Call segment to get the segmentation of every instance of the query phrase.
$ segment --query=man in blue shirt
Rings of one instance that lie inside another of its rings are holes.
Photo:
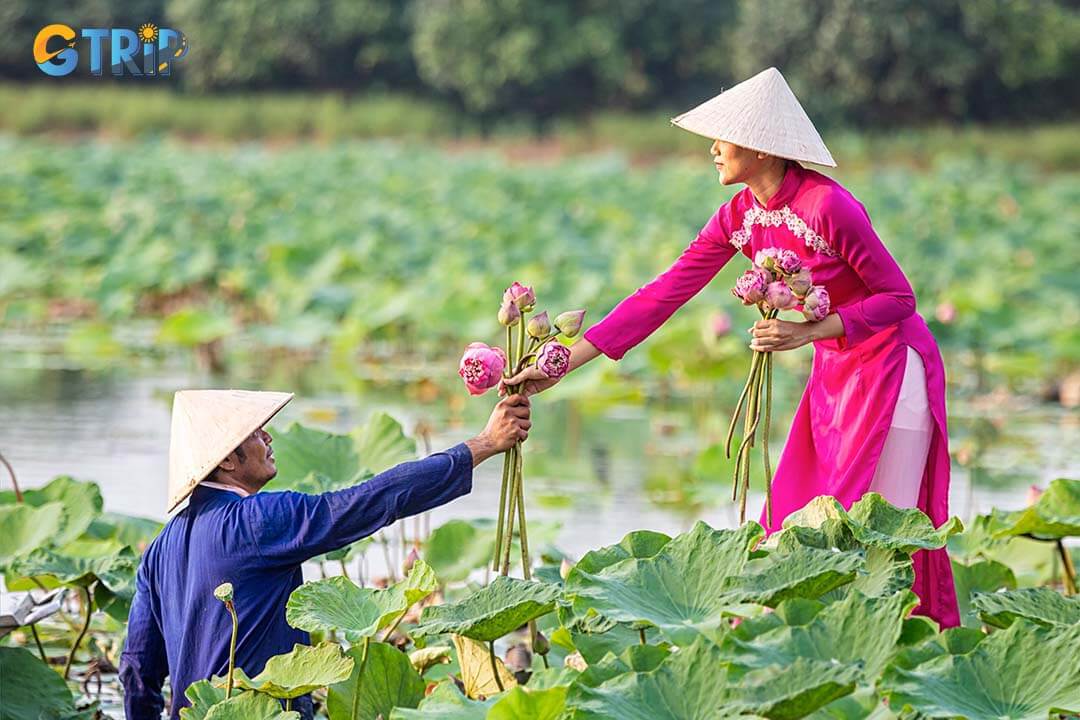
[[[120,668],[127,720],[159,720],[164,706],[162,685],[168,675],[173,693],[169,718],[176,720],[187,701],[184,691],[191,683],[227,672],[232,620],[212,591],[223,582],[232,582],[239,625],[235,664],[250,676],[260,673],[269,657],[291,651],[295,643],[308,644],[309,636],[285,623],[285,605],[290,593],[303,583],[301,564],[313,557],[346,546],[400,519],[434,508],[471,491],[473,467],[526,438],[531,425],[529,401],[518,394],[497,403],[484,430],[474,438],[421,460],[403,463],[348,489],[315,495],[292,492],[258,492],[276,473],[270,435],[262,428],[292,395],[235,391],[189,391],[178,393],[174,403],[169,485],[178,477],[183,484],[169,488],[172,508],[190,494],[190,503],[172,518],[148,548],[140,564]],[[306,720],[313,715],[310,697],[303,697],[292,705]],[[258,407],[268,396],[273,404]]]

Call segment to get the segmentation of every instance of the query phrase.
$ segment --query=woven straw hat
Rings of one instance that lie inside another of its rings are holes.
[[[782,75],[775,67],[771,67],[723,92],[711,99],[671,120],[674,125],[707,138],[720,140],[778,157],[833,167],[837,165],[816,129]]]
[[[175,392],[172,414],[169,459],[168,512],[172,512],[210,472],[250,435],[265,424],[293,398],[293,393],[229,390],[186,390]]]

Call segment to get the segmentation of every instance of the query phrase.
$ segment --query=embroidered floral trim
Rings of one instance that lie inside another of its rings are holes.
[[[815,251],[828,256],[833,256],[837,254],[823,237],[811,229],[804,220],[797,215],[787,206],[774,210],[766,210],[757,206],[752,206],[744,215],[742,227],[731,234],[730,241],[733,246],[739,249],[750,240],[752,226],[757,225],[768,227],[778,227],[783,224],[797,237],[803,239],[807,247]]]

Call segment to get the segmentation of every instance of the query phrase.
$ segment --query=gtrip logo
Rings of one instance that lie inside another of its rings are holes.
[[[106,43],[108,46],[110,71],[113,76],[154,77],[170,76],[172,63],[184,57],[189,50],[185,35],[177,30],[146,23],[135,30],[124,28],[83,28],[80,33],[68,25],[56,23],[45,26],[36,35],[33,48],[34,60],[40,70],[48,75],[56,77],[69,75],[77,69],[80,56],[78,44],[89,54],[90,74],[97,76],[103,75],[103,60]]]

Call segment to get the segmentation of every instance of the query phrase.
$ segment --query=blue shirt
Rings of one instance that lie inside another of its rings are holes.
[[[221,582],[232,582],[239,628],[235,663],[251,677],[262,671],[269,657],[291,651],[295,643],[309,644],[309,635],[286,624],[285,607],[290,593],[302,583],[302,562],[362,539],[396,520],[434,508],[471,491],[473,456],[463,443],[418,461],[403,463],[351,488],[317,495],[289,492],[265,492],[245,497],[226,491],[197,485],[188,506],[171,519],[145,552],[139,567],[120,669],[128,720],[159,720],[164,704],[161,689],[166,675],[171,679],[172,694],[171,719],[176,720],[187,701],[184,691],[191,683],[227,672],[232,623],[226,608],[212,593]],[[304,698],[293,707],[307,717],[311,714],[310,698]]]

